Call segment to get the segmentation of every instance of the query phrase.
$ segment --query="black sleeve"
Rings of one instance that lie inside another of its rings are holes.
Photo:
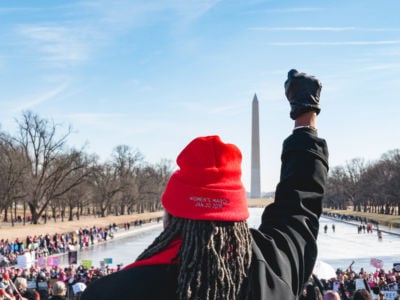
[[[89,284],[81,296],[81,300],[115,300],[120,299],[155,300],[177,300],[176,292],[177,288],[177,284],[178,270],[176,265],[150,265],[121,270],[103,277]]]
[[[293,295],[299,295],[303,288],[304,283],[309,279],[317,257],[317,246],[316,241],[319,228],[319,219],[322,209],[322,200],[324,193],[328,169],[328,150],[325,140],[318,138],[316,132],[307,128],[296,130],[284,141],[281,158],[282,162],[280,181],[276,189],[275,201],[265,209],[259,229],[259,234],[252,234],[268,266],[268,272],[272,272],[272,276],[277,276],[291,289]]]

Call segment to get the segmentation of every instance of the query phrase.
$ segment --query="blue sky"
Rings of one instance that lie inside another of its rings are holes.
[[[283,84],[288,70],[293,68],[316,75],[323,84],[321,99],[322,110],[318,121],[319,135],[328,140],[331,166],[343,165],[355,157],[373,161],[386,152],[400,147],[400,100],[398,95],[400,86],[400,0],[280,1],[194,1],[190,0],[172,1],[97,0],[19,1],[0,0],[0,128],[12,134],[16,133],[16,122],[25,110],[31,110],[43,117],[65,125],[72,125],[74,132],[69,139],[69,145],[81,148],[86,143],[86,152],[98,154],[103,160],[109,158],[114,147],[123,144],[141,151],[149,163],[156,163],[165,158],[174,161],[181,149],[196,136],[219,134],[224,141],[237,144],[243,153],[243,182],[250,187],[251,101],[256,92],[260,108],[261,162],[262,191],[273,191],[279,179],[281,142],[291,131],[293,124],[288,116],[289,108],[284,95]]]

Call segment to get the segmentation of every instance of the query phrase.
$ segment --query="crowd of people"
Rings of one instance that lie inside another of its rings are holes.
[[[7,258],[10,264],[16,264],[16,257],[21,254],[25,253],[27,251],[34,252],[36,256],[35,258],[67,252],[71,245],[79,245],[80,248],[86,247],[90,244],[98,243],[107,240],[107,238],[112,237],[113,233],[116,229],[116,224],[110,224],[107,228],[103,228],[94,226],[89,228],[81,228],[73,232],[49,234],[41,234],[37,236],[27,236],[25,241],[21,240],[18,237],[15,241],[3,240],[5,239],[0,240],[0,253]]]
[[[317,276],[313,275],[305,286],[303,296],[299,299],[306,300],[321,300],[323,295],[328,291],[332,290],[337,292],[341,300],[349,300],[354,299],[354,295],[357,290],[362,289],[366,289],[370,295],[375,294],[377,299],[389,299],[389,294],[391,299],[398,299],[400,292],[400,270],[392,269],[388,270],[378,269],[374,272],[366,272],[363,267],[359,271],[352,270],[351,264],[346,270],[337,269],[336,273],[336,277],[328,279],[319,279]]]
[[[0,300],[7,299],[33,299],[37,300],[56,299],[79,299],[81,293],[92,281],[109,274],[120,270],[121,266],[113,268],[106,264],[102,266],[86,268],[82,265],[72,265],[68,267],[52,266],[39,266],[37,260],[41,257],[45,257],[60,254],[65,254],[71,249],[82,248],[105,242],[111,238],[111,240],[118,231],[129,231],[132,227],[137,227],[149,222],[159,222],[161,218],[141,219],[117,225],[116,223],[110,224],[106,227],[93,226],[86,228],[80,228],[72,232],[49,234],[42,234],[35,236],[27,236],[25,240],[17,238],[13,241],[5,240],[0,240]],[[35,262],[28,268],[22,268],[18,266],[17,257],[27,253],[33,254]]]
[[[118,271],[121,267],[113,268],[108,265],[87,268],[82,265],[72,265],[68,267],[52,266],[40,267],[33,265],[29,268],[20,268],[16,266],[5,267],[0,270],[0,299],[20,299],[23,292],[28,291],[30,296],[25,298],[39,300],[55,299],[54,285],[60,281],[65,287],[64,299],[79,299],[81,294],[84,290],[92,281]],[[24,283],[22,288],[19,289],[21,280]]]
[[[343,221],[355,222],[360,224],[360,226],[370,230],[366,232],[368,233],[373,233],[373,227],[379,227],[379,223],[373,219],[369,219],[365,217],[348,215],[344,214],[328,212],[324,212],[323,215]]]
[[[99,243],[101,243],[113,238],[115,233],[119,230],[130,230],[130,226],[140,226],[144,223],[153,221],[153,219],[149,219],[143,220],[139,219],[131,222],[117,225],[116,223],[110,224],[106,227],[101,227],[94,225],[92,227],[80,228],[74,231],[70,232],[50,234],[49,233],[31,236],[32,235],[27,236],[25,241],[18,238],[14,240],[2,239],[0,241],[0,267],[8,266],[17,264],[17,257],[27,252],[33,253],[35,259],[52,255],[67,253],[72,247],[81,249]],[[161,221],[158,217],[155,221]]]
[[[63,299],[79,299],[81,294],[85,288],[97,280],[107,275],[120,271],[121,267],[119,264],[115,267],[105,264],[95,267],[96,266],[87,267],[77,264],[66,267],[52,266],[40,267],[36,265],[24,269],[17,266],[11,266],[0,268],[0,299],[19,299],[20,295],[24,294],[26,299],[45,300],[54,295],[54,285],[58,282],[62,282],[65,286],[65,294]],[[362,267],[359,271],[352,270],[351,266],[344,270],[338,269],[336,277],[328,280],[318,278],[317,276],[313,275],[304,287],[304,294],[298,299],[305,300],[321,300],[323,296],[328,291],[336,291],[340,296],[340,300],[348,300],[353,299],[355,292],[362,287],[371,293],[378,295],[387,295],[389,291],[393,295],[398,295],[400,284],[400,271],[378,269],[374,272],[367,273]],[[21,281],[26,282],[20,289]],[[389,299],[387,298],[377,298],[380,299]]]
[[[357,230],[358,234],[363,234],[367,233],[368,234],[373,234],[375,231],[377,235],[379,240],[382,240],[382,231],[378,223],[374,220],[368,219],[364,217],[346,215],[342,214],[332,213],[327,212],[323,214],[329,217],[337,219],[343,221],[347,221],[355,223],[359,223],[357,226]],[[326,224],[323,231],[326,233],[328,228]],[[332,227],[332,231],[334,232],[335,231],[334,227]],[[391,225],[387,227],[391,228]]]
[[[337,277],[327,280],[317,280],[317,288],[314,283],[315,278],[308,283],[310,290],[315,288],[318,290],[316,294],[322,289],[326,290],[333,289],[339,293],[341,298],[346,300],[353,299],[355,291],[357,290],[357,282],[361,283],[361,287],[365,287],[369,294],[376,295],[375,299],[399,299],[400,291],[400,266],[395,266],[390,270],[386,271],[379,266],[379,262],[375,263],[377,268],[375,272],[366,272],[363,267],[357,273],[350,267],[344,271],[340,269],[337,270]],[[356,226],[357,234],[377,234],[379,240],[382,240],[382,231],[378,223],[373,220],[363,217],[347,215],[335,213],[325,212],[324,215],[329,218],[352,223]],[[324,225],[324,232],[327,233],[328,229],[328,225]],[[306,299],[319,299],[317,296]],[[305,289],[305,294],[307,294],[307,289]],[[332,231],[335,231],[332,226]]]

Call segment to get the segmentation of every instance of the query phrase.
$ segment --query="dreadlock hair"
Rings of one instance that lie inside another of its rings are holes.
[[[235,222],[217,221],[204,221],[185,219],[171,216],[168,225],[164,230],[144,252],[138,257],[137,261],[148,258],[161,251],[175,239],[181,237],[182,241],[178,255],[179,265],[179,272],[177,280],[177,293],[180,300],[210,300],[225,299],[236,300],[251,263],[251,235],[246,221]]]

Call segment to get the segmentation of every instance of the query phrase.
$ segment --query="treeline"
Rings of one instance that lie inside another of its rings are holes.
[[[363,159],[357,158],[348,162],[343,166],[338,166],[331,169],[329,175],[326,195],[324,201],[325,207],[336,209],[345,209],[349,206],[353,206],[355,211],[394,215],[400,215],[400,150],[396,149],[387,152],[377,161],[367,163]]]
[[[35,224],[39,222],[47,222],[48,218],[59,218],[63,221],[77,219],[82,215],[95,214],[103,217],[110,214],[119,215],[161,210],[160,196],[171,173],[173,165],[171,161],[164,160],[154,165],[145,162],[142,154],[137,150],[132,150],[128,145],[119,145],[114,148],[109,160],[102,163],[96,154],[87,154],[84,149],[75,149],[67,146],[68,138],[72,131],[70,126],[67,130],[58,124],[42,118],[31,111],[22,113],[22,118],[16,121],[18,130],[15,136],[0,130],[0,212],[5,222],[14,222],[18,220]]]

